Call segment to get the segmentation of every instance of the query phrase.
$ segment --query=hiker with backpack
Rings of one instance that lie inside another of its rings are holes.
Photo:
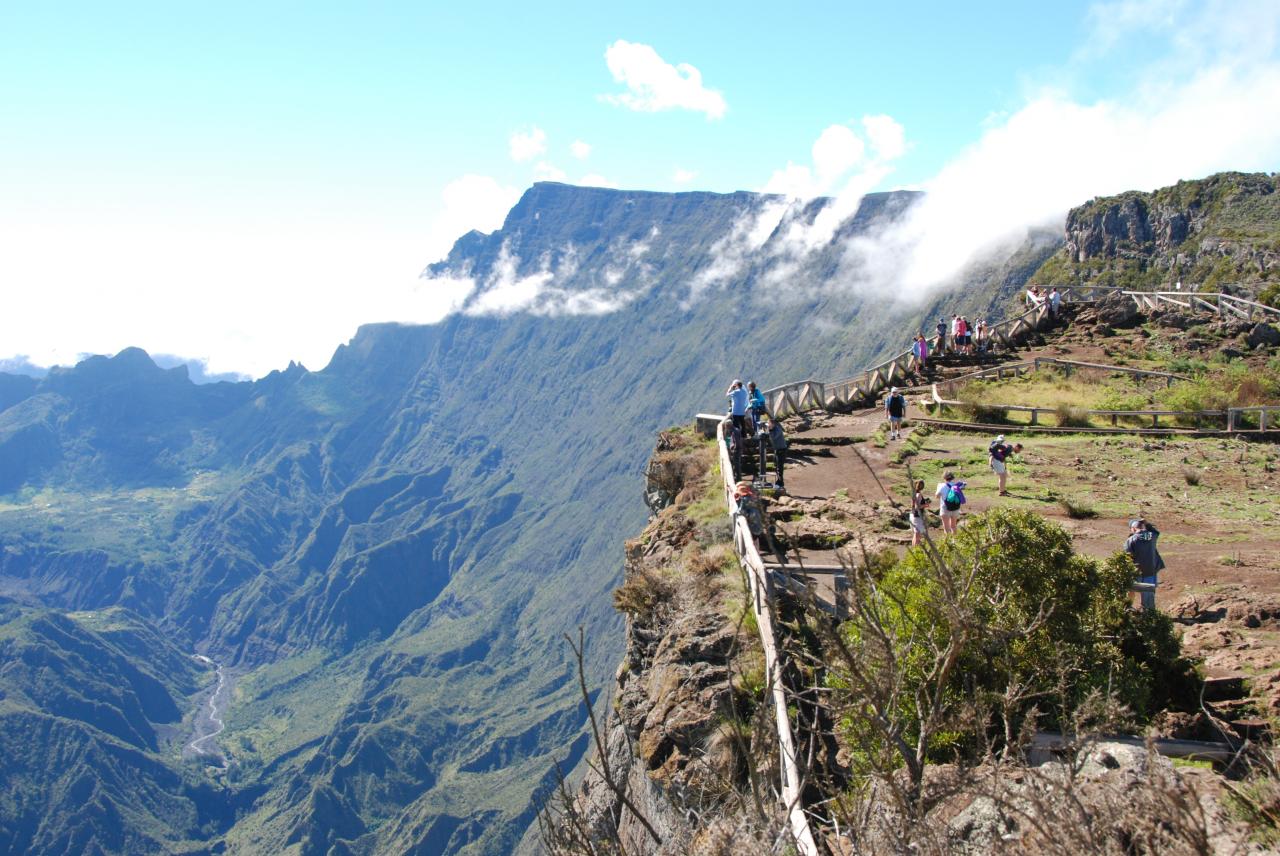
[[[906,400],[896,386],[891,388],[890,394],[885,400],[885,412],[890,428],[889,440],[900,440],[902,423],[906,413],[907,405]]]
[[[1156,585],[1158,572],[1164,568],[1165,564],[1157,549],[1156,542],[1160,533],[1152,524],[1142,518],[1130,519],[1130,535],[1125,544],[1124,550],[1132,559],[1138,571],[1137,582]],[[1154,610],[1156,606],[1155,591],[1141,591],[1140,596],[1141,605],[1144,610]]]
[[[964,495],[965,482],[957,481],[953,472],[948,471],[943,475],[944,481],[938,484],[935,494],[939,501],[939,514],[945,534],[953,534],[957,531],[961,508],[967,501]]]
[[[940,319],[936,325],[937,343],[937,351],[940,355],[946,352],[947,333],[948,327],[945,319]]]
[[[998,496],[1008,496],[1009,494],[1006,488],[1007,472],[1007,459],[1013,454],[1022,452],[1022,444],[1007,445],[1003,435],[998,435],[988,448],[989,458],[989,466],[998,478]]]

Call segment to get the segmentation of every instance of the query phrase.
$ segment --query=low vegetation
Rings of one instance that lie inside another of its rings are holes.
[[[1280,357],[1259,366],[1240,359],[1216,358],[1210,361],[1184,358],[1173,359],[1156,352],[1148,352],[1143,367],[1159,366],[1163,370],[1189,377],[1168,384],[1161,378],[1143,378],[1126,373],[1101,370],[1045,368],[1018,378],[973,381],[960,388],[954,397],[962,403],[946,408],[946,417],[985,424],[1027,424],[1031,414],[1007,409],[1011,405],[1040,408],[1051,413],[1052,423],[1046,421],[1047,413],[1040,414],[1040,424],[1055,424],[1062,427],[1106,427],[1112,424],[1110,417],[1087,411],[1212,411],[1280,403]],[[1222,417],[1197,418],[1192,415],[1177,418],[1185,427],[1222,427]],[[1144,416],[1118,416],[1119,425],[1145,425],[1150,421]],[[1257,427],[1257,415],[1245,414],[1241,427]]]

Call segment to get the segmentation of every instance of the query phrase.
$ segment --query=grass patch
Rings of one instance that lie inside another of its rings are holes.
[[[1099,517],[1096,509],[1085,501],[1064,495],[1056,496],[1056,501],[1069,518],[1077,520],[1092,519]]]

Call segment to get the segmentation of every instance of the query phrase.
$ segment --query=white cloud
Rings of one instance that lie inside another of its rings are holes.
[[[721,119],[727,111],[727,103],[720,91],[704,88],[700,71],[686,62],[674,66],[664,61],[652,46],[619,40],[607,48],[605,54],[606,63],[614,80],[625,85],[627,92],[604,96],[604,100],[639,112],[654,112],[679,109],[704,113],[708,119]]]
[[[577,275],[577,255],[571,248],[564,252],[559,265],[553,269],[550,259],[544,257],[537,271],[522,276],[517,273],[517,261],[504,243],[492,272],[463,309],[466,314],[506,316],[519,312],[555,317],[569,315],[594,315],[607,314],[622,309],[638,296],[638,291],[617,290],[617,286],[625,276],[626,268],[608,267],[601,275],[606,287],[568,287],[567,283]]]
[[[573,157],[580,160],[585,160],[590,156],[593,147],[589,144],[580,140],[575,140],[570,146],[570,151]]]
[[[1091,33],[1084,46],[1084,52],[1089,55],[1099,55],[1110,49],[1121,38],[1135,31],[1168,30],[1185,14],[1186,0],[1116,0],[1116,2],[1096,2],[1088,11],[1088,20],[1091,26]]]
[[[444,257],[458,237],[472,230],[488,233],[500,229],[507,213],[520,198],[520,191],[513,187],[500,184],[494,177],[472,174],[468,174],[451,181],[442,191],[443,208],[432,223],[426,247],[426,258],[433,261]]]
[[[562,182],[567,178],[566,173],[562,170],[547,162],[543,161],[535,165],[534,170],[534,176],[536,180],[543,181],[551,181]]]
[[[616,189],[618,185],[603,176],[595,173],[591,173],[581,177],[576,184],[583,186],[590,186]]]
[[[776,193],[799,199],[807,199],[836,192],[843,197],[856,190],[859,196],[876,183],[889,171],[890,164],[906,151],[903,127],[888,115],[865,116],[860,122],[867,141],[853,128],[845,124],[832,125],[823,130],[811,149],[812,166],[790,162],[784,167],[774,172],[761,191],[767,193]],[[850,170],[858,171],[850,177]]]
[[[849,271],[864,270],[866,279],[903,296],[916,296],[948,285],[968,265],[1019,244],[1030,227],[1059,224],[1069,209],[1093,197],[1131,190],[1149,190],[1224,170],[1274,171],[1280,155],[1280,59],[1243,52],[1232,33],[1242,29],[1239,20],[1214,26],[1211,3],[1205,16],[1191,22],[1205,43],[1222,45],[1209,64],[1201,65],[1203,57],[1182,53],[1176,37],[1173,51],[1135,78],[1132,89],[1122,98],[1082,103],[1056,91],[1042,92],[983,132],[980,139],[925,184],[926,196],[903,223],[877,238],[856,240],[849,249]],[[1280,10],[1255,8],[1260,12],[1247,28],[1260,42],[1273,44],[1280,24]],[[1137,21],[1136,10],[1126,20]]]
[[[882,160],[893,160],[902,156],[906,151],[905,132],[903,127],[890,116],[881,114],[862,117],[862,124],[875,157]]]
[[[680,185],[685,185],[694,181],[698,174],[697,172],[677,167],[674,172],[672,178],[673,182]]]
[[[545,153],[547,148],[547,140],[546,133],[540,128],[535,125],[512,133],[509,139],[509,149],[512,160],[519,162],[527,162]]]

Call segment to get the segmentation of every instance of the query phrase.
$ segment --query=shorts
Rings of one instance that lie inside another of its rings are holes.
[[[960,517],[960,509],[951,510],[944,506],[940,509],[939,514],[941,517],[956,518]]]
[[[1002,475],[1006,473],[1006,462],[998,460],[991,460],[991,469],[998,475]]]
[[[901,416],[897,416],[889,415],[889,422],[894,425],[900,425],[905,417]]]
[[[924,517],[912,514],[908,517],[913,530],[921,534],[926,534],[927,529],[927,525]]]

